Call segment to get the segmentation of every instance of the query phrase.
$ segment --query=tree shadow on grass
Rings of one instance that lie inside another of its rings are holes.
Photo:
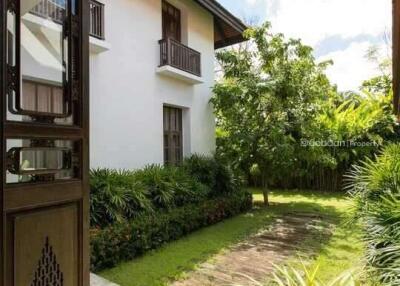
[[[310,211],[321,218],[321,222],[315,226],[299,245],[297,254],[291,259],[287,261],[290,265],[300,269],[302,268],[301,263],[311,264],[320,266],[321,278],[324,281],[330,281],[343,272],[361,265],[363,249],[363,244],[361,238],[361,233],[358,225],[347,223],[348,214],[344,206],[338,207],[322,205],[317,203],[309,202],[292,202],[273,206],[278,208],[279,212],[285,213],[285,209],[290,213],[294,215],[300,215],[305,210]]]
[[[269,208],[277,217],[282,216],[288,216],[296,218],[303,218],[304,222],[310,221],[306,232],[299,233],[298,242],[294,241],[298,248],[299,255],[307,257],[309,259],[318,255],[323,248],[331,242],[332,236],[336,228],[340,227],[340,234],[335,237],[335,239],[343,239],[352,233],[352,229],[344,225],[345,217],[344,212],[333,206],[320,205],[320,203],[312,202],[291,202],[289,203],[272,203]],[[351,250],[352,246],[344,244],[340,247],[345,250]],[[255,204],[256,208],[263,208],[262,204]]]

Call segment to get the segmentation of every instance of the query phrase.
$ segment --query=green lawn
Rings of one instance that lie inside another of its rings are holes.
[[[314,261],[314,267],[319,265],[320,269],[318,277],[322,282],[328,282],[338,277],[338,275],[346,271],[359,271],[359,269],[362,265],[361,260],[362,260],[363,246],[360,238],[361,234],[359,228],[337,227],[328,243],[322,247],[319,254]]]
[[[213,226],[203,229],[175,242],[170,243],[159,249],[131,262],[122,263],[117,267],[98,273],[102,276],[123,286],[154,286],[167,285],[169,280],[181,277],[188,271],[195,268],[198,263],[208,260],[215,254],[223,250],[227,247],[262,228],[269,226],[275,217],[286,212],[313,212],[329,216],[332,222],[337,226],[332,237],[322,239],[317,236],[311,241],[303,242],[311,248],[318,249],[318,254],[314,258],[321,267],[321,279],[329,279],[345,270],[354,266],[361,256],[361,245],[358,241],[357,229],[351,231],[343,226],[340,218],[348,208],[348,203],[343,196],[308,192],[288,192],[279,191],[270,193],[272,206],[268,208],[256,207],[252,212],[235,217]],[[254,199],[256,203],[262,200],[262,194],[257,190],[252,190],[254,194]]]
[[[361,241],[361,228],[357,225],[348,225],[346,218],[352,203],[342,195],[337,194],[310,192],[286,192],[280,191],[271,193],[272,201],[275,202],[289,204],[290,208],[295,211],[312,211],[321,212],[327,214],[331,217],[330,223],[334,223],[335,227],[332,235],[329,239],[315,235],[312,240],[304,241],[304,245],[312,249],[318,249],[318,254],[314,257],[303,258],[309,254],[300,254],[291,261],[294,265],[299,264],[299,259],[306,263],[311,263],[310,269],[314,269],[318,264],[319,270],[318,278],[323,282],[329,282],[336,278],[340,274],[346,271],[356,270],[362,266],[362,261],[363,245]],[[263,198],[262,193],[258,190],[252,190],[255,202],[262,202]]]

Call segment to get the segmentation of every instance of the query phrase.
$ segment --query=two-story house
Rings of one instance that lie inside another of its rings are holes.
[[[212,107],[209,103],[214,79],[214,50],[243,40],[242,33],[246,27],[214,0],[105,0],[102,4],[93,1],[93,15],[92,28],[93,36],[91,50],[91,161],[93,166],[132,168],[151,163],[175,163],[191,153],[211,154],[215,149],[215,125]]]
[[[101,167],[134,169],[149,164],[178,163],[184,157],[193,153],[212,154],[215,149],[215,122],[210,101],[214,79],[214,50],[243,41],[242,33],[247,27],[214,0],[90,0],[90,6],[90,139],[91,167]],[[73,107],[73,92],[66,92],[66,80],[75,78],[68,69],[68,63],[75,61],[74,48],[69,49],[67,42],[73,40],[68,36],[70,27],[66,26],[65,17],[74,13],[74,1],[56,0],[25,0],[20,2],[21,21],[14,21],[12,13],[8,13],[8,63],[12,63],[21,56],[21,97],[8,97],[9,111],[6,118],[15,121],[41,121],[44,117],[59,124],[73,126],[77,119],[72,117],[70,111]],[[74,162],[63,162],[62,153],[51,154],[45,149],[42,154],[26,152],[20,160],[26,169],[52,165],[56,169],[62,169]],[[32,144],[23,140],[10,143],[9,148]],[[8,182],[24,180],[8,174]],[[56,142],[57,147],[70,147],[68,142]],[[69,176],[68,172],[56,176]],[[17,48],[12,45],[20,43]]]

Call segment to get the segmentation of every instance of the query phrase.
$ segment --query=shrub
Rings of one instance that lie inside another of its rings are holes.
[[[250,194],[241,190],[235,182],[232,172],[215,159],[201,156],[193,156],[185,161],[181,167],[165,167],[154,165],[149,166],[141,170],[131,171],[121,171],[105,169],[92,170],[90,174],[91,192],[90,204],[91,210],[91,236],[92,266],[93,270],[97,270],[112,266],[121,261],[134,258],[169,241],[177,239],[196,229],[215,223],[251,208],[252,198]]]
[[[376,160],[368,159],[363,163],[354,167],[349,177],[350,181],[349,188],[355,202],[354,217],[360,220],[364,228],[364,235],[367,246],[366,253],[369,268],[373,277],[378,277],[384,285],[400,285],[400,145],[390,145],[384,149],[381,155],[377,156]]]
[[[164,167],[155,165],[151,165],[141,170],[136,171],[134,175],[135,179],[145,185],[155,208],[170,208],[183,205],[187,203],[193,203],[201,200],[207,197],[209,190],[206,186],[202,185],[181,168],[175,167]]]
[[[240,191],[225,197],[221,197],[205,201],[195,204],[190,204],[174,209],[161,209],[154,213],[143,214],[128,222],[119,223],[102,229],[91,229],[91,263],[92,269],[97,271],[102,269],[111,267],[122,261],[129,260],[139,256],[148,251],[159,247],[169,241],[175,240],[189,233],[202,227],[217,223],[224,219],[235,215],[250,209],[252,205],[252,197],[250,193],[244,191]]]
[[[184,170],[193,177],[201,183],[209,187],[214,195],[220,195],[230,193],[237,189],[238,185],[234,177],[232,170],[228,167],[212,157],[208,157],[199,155],[194,155],[189,158],[185,159],[183,166]]]
[[[144,212],[151,212],[153,209],[152,205],[148,197],[148,192],[144,184],[134,178],[133,173],[128,171],[120,171],[105,169],[97,169],[90,172],[90,182],[91,194],[90,198],[91,220],[91,225],[98,226],[104,226],[111,223],[120,222],[125,219],[134,217],[136,214]]]
[[[209,198],[235,193],[239,188],[230,169],[211,157],[195,155],[185,161],[182,167],[164,167],[156,165],[150,165],[143,169],[134,171],[101,169],[91,170],[91,225],[97,227],[104,227],[110,224],[122,222],[143,214],[151,213],[160,209],[168,209],[201,202]]]

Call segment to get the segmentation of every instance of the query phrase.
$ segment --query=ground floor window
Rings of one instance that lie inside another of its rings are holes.
[[[167,165],[177,165],[182,162],[183,152],[183,148],[182,144],[183,140],[182,127],[182,109],[166,106],[165,105],[163,110],[164,146],[164,163]]]

